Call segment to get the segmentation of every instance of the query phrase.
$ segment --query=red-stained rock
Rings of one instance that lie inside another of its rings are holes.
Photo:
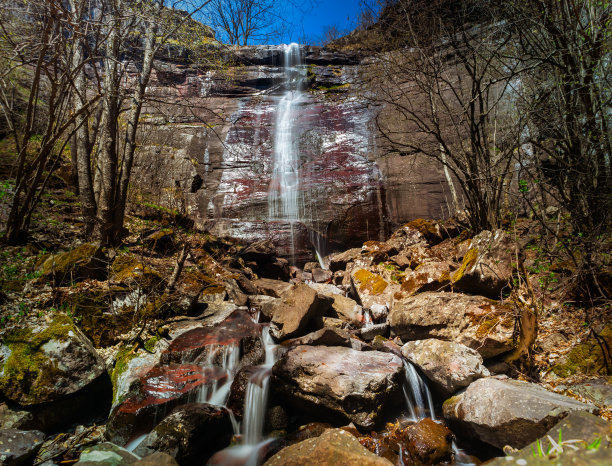
[[[114,443],[124,445],[135,436],[148,431],[168,413],[175,407],[196,397],[200,389],[207,385],[212,385],[226,380],[227,374],[223,369],[216,367],[209,367],[205,368],[191,364],[171,364],[154,367],[148,374],[133,385],[131,390],[124,402],[114,408],[107,424],[106,436]]]
[[[255,346],[260,339],[261,326],[255,323],[245,311],[235,311],[221,323],[213,327],[200,327],[189,331],[174,339],[162,356],[162,363],[205,360],[213,352],[218,351],[219,346],[239,345],[244,353]]]

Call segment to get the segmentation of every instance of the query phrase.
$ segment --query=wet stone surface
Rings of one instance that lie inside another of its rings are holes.
[[[155,367],[144,377],[134,384],[131,391],[126,400],[115,408],[111,414],[107,427],[107,437],[117,444],[124,444],[137,435],[147,432],[169,412],[175,407],[186,402],[196,399],[202,388],[224,382],[228,376],[225,370],[218,367],[202,367],[190,364],[171,364]]]

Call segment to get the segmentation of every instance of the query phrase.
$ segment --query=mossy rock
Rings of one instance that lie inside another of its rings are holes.
[[[129,255],[123,255],[117,257],[114,261],[111,267],[110,280],[124,285],[131,288],[139,287],[144,291],[151,291],[165,287],[165,282],[161,274],[154,269],[140,262],[136,257]]]
[[[56,286],[74,283],[87,279],[96,279],[103,280],[106,276],[106,258],[103,250],[98,243],[86,243],[68,252],[49,256],[40,267],[41,276],[40,280],[44,282],[51,279]]]
[[[143,238],[143,244],[147,247],[156,251],[164,252],[173,249],[175,246],[174,234],[174,230],[168,228],[160,230],[151,233]]]
[[[23,405],[33,405],[53,401],[80,390],[99,377],[105,370],[104,363],[85,336],[81,333],[70,318],[64,315],[59,315],[49,324],[43,324],[33,328],[24,328],[14,329],[4,336],[4,340],[0,348],[0,391],[5,398]]]
[[[465,255],[463,259],[461,267],[454,272],[451,277],[451,282],[456,283],[464,277],[466,270],[470,270],[476,263],[478,259],[478,248],[471,248]]]
[[[359,269],[354,275],[355,279],[359,281],[359,287],[360,291],[365,291],[372,295],[379,295],[384,292],[388,285],[388,284],[382,277],[378,275],[363,269]]]
[[[97,348],[111,346],[117,343],[119,336],[130,332],[134,325],[134,307],[125,307],[111,312],[110,305],[112,299],[122,293],[126,293],[126,289],[116,288],[109,291],[82,292],[71,296],[65,304],[70,308],[72,314],[83,332]]]
[[[431,244],[436,244],[442,241],[442,239],[439,233],[437,226],[435,222],[420,218],[412,221],[403,226],[419,231],[424,238]]]
[[[556,365],[552,368],[552,372],[558,376],[564,378],[579,373],[590,375],[609,375],[612,370],[612,366],[610,350],[612,347],[612,324],[608,324],[599,335],[597,339],[592,336],[585,342],[577,345],[568,354],[564,363]]]

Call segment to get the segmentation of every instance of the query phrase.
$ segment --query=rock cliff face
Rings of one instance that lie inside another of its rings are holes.
[[[299,223],[269,216],[269,191],[274,188],[274,150],[278,105],[285,91],[284,46],[256,46],[235,49],[223,59],[233,64],[224,72],[199,72],[183,63],[167,60],[156,63],[156,78],[151,89],[154,99],[145,113],[141,144],[135,167],[135,200],[185,212],[198,227],[217,234],[253,240],[272,239],[281,254],[300,264],[312,259],[315,247],[322,255],[383,237],[393,226],[418,217],[439,217],[443,215],[445,182],[441,170],[421,161],[386,154],[375,127],[376,109],[369,108],[358,84],[362,56],[336,53],[316,47],[301,47],[305,88],[292,124],[298,153],[299,185],[297,189],[302,205]]]

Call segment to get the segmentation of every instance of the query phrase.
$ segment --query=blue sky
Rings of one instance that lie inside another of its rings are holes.
[[[360,10],[360,0],[304,0],[295,4],[289,4],[292,16],[290,20],[295,26],[288,31],[280,42],[286,42],[297,41],[304,38],[310,39],[309,42],[317,39],[321,37],[326,26],[335,25],[342,30],[352,30],[356,25]]]

